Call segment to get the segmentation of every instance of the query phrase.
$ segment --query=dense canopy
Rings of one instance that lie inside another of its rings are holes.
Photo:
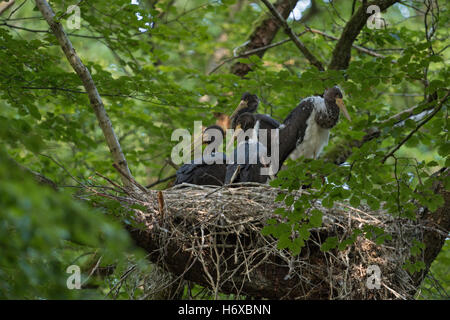
[[[333,0],[179,0],[53,1],[11,0],[0,2],[0,258],[0,299],[108,298],[133,299],[156,298],[151,290],[158,264],[147,259],[150,253],[131,230],[149,227],[136,223],[135,214],[146,210],[143,202],[124,204],[120,197],[139,192],[148,184],[152,190],[165,190],[172,186],[178,165],[171,158],[173,147],[179,142],[171,138],[174,130],[183,128],[194,134],[194,121],[201,121],[204,127],[219,123],[224,115],[231,115],[244,92],[255,93],[259,98],[258,112],[282,122],[303,98],[322,94],[328,88],[339,85],[352,122],[341,119],[331,130],[329,142],[318,159],[288,159],[275,179],[270,184],[274,201],[284,203],[273,211],[282,218],[265,220],[262,235],[275,239],[278,251],[300,257],[314,229],[322,226],[324,212],[315,208],[318,203],[325,211],[336,206],[386,214],[400,224],[426,218],[431,221],[429,235],[408,241],[409,256],[400,267],[415,279],[418,289],[413,296],[418,299],[448,299],[450,286],[448,268],[450,253],[447,237],[449,228],[449,117],[449,2],[434,0]],[[342,238],[329,236],[320,249],[327,252],[342,251],[354,245],[357,238],[366,238],[379,246],[388,245],[394,231],[362,225]],[[205,282],[193,281],[178,297],[217,298],[218,293]],[[69,265],[80,265],[82,290],[68,290],[66,284]],[[311,187],[301,197],[293,195],[303,186]],[[226,289],[222,297],[242,297]],[[174,268],[170,276],[181,277]],[[227,187],[218,187],[217,195]],[[165,194],[152,191],[154,197]]]

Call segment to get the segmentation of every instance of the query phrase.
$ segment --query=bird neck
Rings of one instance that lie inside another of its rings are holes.
[[[236,114],[232,120],[232,128],[235,128],[236,126],[236,122],[239,117],[244,113],[254,113],[256,110],[254,106],[248,106],[238,111],[238,113]]]
[[[320,127],[324,128],[329,129],[335,126],[339,118],[339,108],[336,103],[334,99],[324,99],[325,109],[318,109],[316,108],[315,120]]]

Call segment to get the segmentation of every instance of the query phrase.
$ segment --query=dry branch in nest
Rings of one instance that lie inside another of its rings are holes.
[[[174,275],[176,279],[189,280],[209,288],[217,299],[219,293],[274,299],[412,299],[417,289],[417,284],[402,266],[409,257],[410,247],[413,239],[422,240],[425,231],[446,234],[445,230],[439,230],[408,219],[395,218],[382,211],[371,211],[365,207],[354,208],[345,203],[336,203],[332,209],[323,208],[318,201],[312,206],[323,213],[323,227],[311,229],[311,236],[299,256],[293,256],[289,251],[277,249],[277,240],[270,236],[262,236],[261,231],[267,219],[275,218],[282,222],[282,217],[274,214],[274,209],[285,204],[273,201],[280,190],[266,185],[248,183],[235,187],[213,187],[182,184],[164,191],[152,191],[138,195],[117,196],[110,193],[102,195],[121,202],[122,206],[134,211],[136,219],[144,228],[129,229],[137,244],[148,252],[150,260]],[[342,240],[348,238],[356,228],[362,228],[365,224],[382,228],[393,237],[380,246],[363,236],[358,236],[356,242],[343,251],[335,250],[323,253],[319,248],[328,236],[335,236]],[[368,267],[374,265],[380,268],[381,274],[379,290],[367,284],[370,280],[367,273]],[[137,204],[146,210],[130,209],[132,204]],[[294,195],[301,198],[303,191],[299,190]]]

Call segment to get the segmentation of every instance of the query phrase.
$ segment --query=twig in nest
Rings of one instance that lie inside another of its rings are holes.
[[[157,181],[150,184],[145,187],[148,189],[149,189],[155,186],[156,185],[163,183],[167,181],[176,177],[176,174],[172,175],[168,177],[161,179],[157,180]]]
[[[137,181],[127,174],[115,163],[113,163],[113,167],[124,177],[130,181],[130,182],[136,186],[142,191],[147,194],[148,192],[148,191],[144,186],[140,185]]]
[[[163,220],[164,216],[164,202],[163,193],[160,191],[158,191],[158,198],[157,196],[159,208],[159,212],[161,216],[161,220]]]

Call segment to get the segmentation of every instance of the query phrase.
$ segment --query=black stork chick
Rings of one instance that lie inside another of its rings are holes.
[[[246,92],[242,94],[240,102],[230,117],[231,122],[231,126],[234,130],[236,126],[236,121],[242,113],[255,113],[258,107],[259,103],[259,99],[257,95],[252,94],[248,92]]]
[[[261,135],[258,136],[258,141],[264,144],[268,151],[268,155],[271,155],[270,140],[271,142],[271,129],[281,128],[282,124],[276,120],[267,115],[263,114],[258,114],[256,113],[259,103],[259,99],[257,95],[246,92],[242,95],[240,102],[238,106],[230,117],[231,123],[231,128],[235,130],[239,116],[245,113],[251,113],[254,115],[255,121],[259,121],[259,129],[263,129],[266,130],[266,139],[262,139]],[[262,132],[258,133],[262,135]]]
[[[340,88],[336,86],[325,90],[323,98],[319,96],[314,96],[303,99],[300,103],[287,117],[284,122],[285,128],[280,131],[280,166],[288,156],[294,160],[302,156],[311,159],[317,159],[325,146],[328,144],[330,129],[336,125],[339,119],[340,110],[349,121],[352,121],[343,102],[343,96]]]
[[[233,162],[227,165],[225,181],[225,184],[229,184],[235,182],[256,182],[263,183],[267,181],[268,177],[267,175],[261,175],[261,168],[268,166],[267,151],[264,145],[258,142],[258,131],[260,123],[256,118],[254,114],[246,112],[248,113],[243,113],[236,119],[236,130],[232,138],[238,136],[238,144],[232,156]],[[240,141],[243,137],[245,141]],[[228,160],[230,161],[230,156],[228,156]]]
[[[257,109],[259,105],[259,99],[257,95],[245,92],[242,96],[239,104],[230,117],[232,130],[236,128],[236,121],[242,113],[251,113],[255,114],[256,121],[260,120],[260,129],[269,129],[278,128],[281,124],[276,120],[267,115],[261,114],[256,114]]]
[[[223,141],[224,133],[223,129],[217,125],[212,125],[205,129],[202,135],[203,144],[207,145],[205,149],[204,154],[201,159],[194,159],[191,163],[182,165],[176,172],[176,179],[174,185],[177,185],[183,183],[188,183],[198,185],[216,185],[220,186],[224,183],[226,172],[226,156],[222,153],[209,150],[209,147],[214,145],[220,145],[221,141]],[[217,137],[221,140],[215,143]]]

